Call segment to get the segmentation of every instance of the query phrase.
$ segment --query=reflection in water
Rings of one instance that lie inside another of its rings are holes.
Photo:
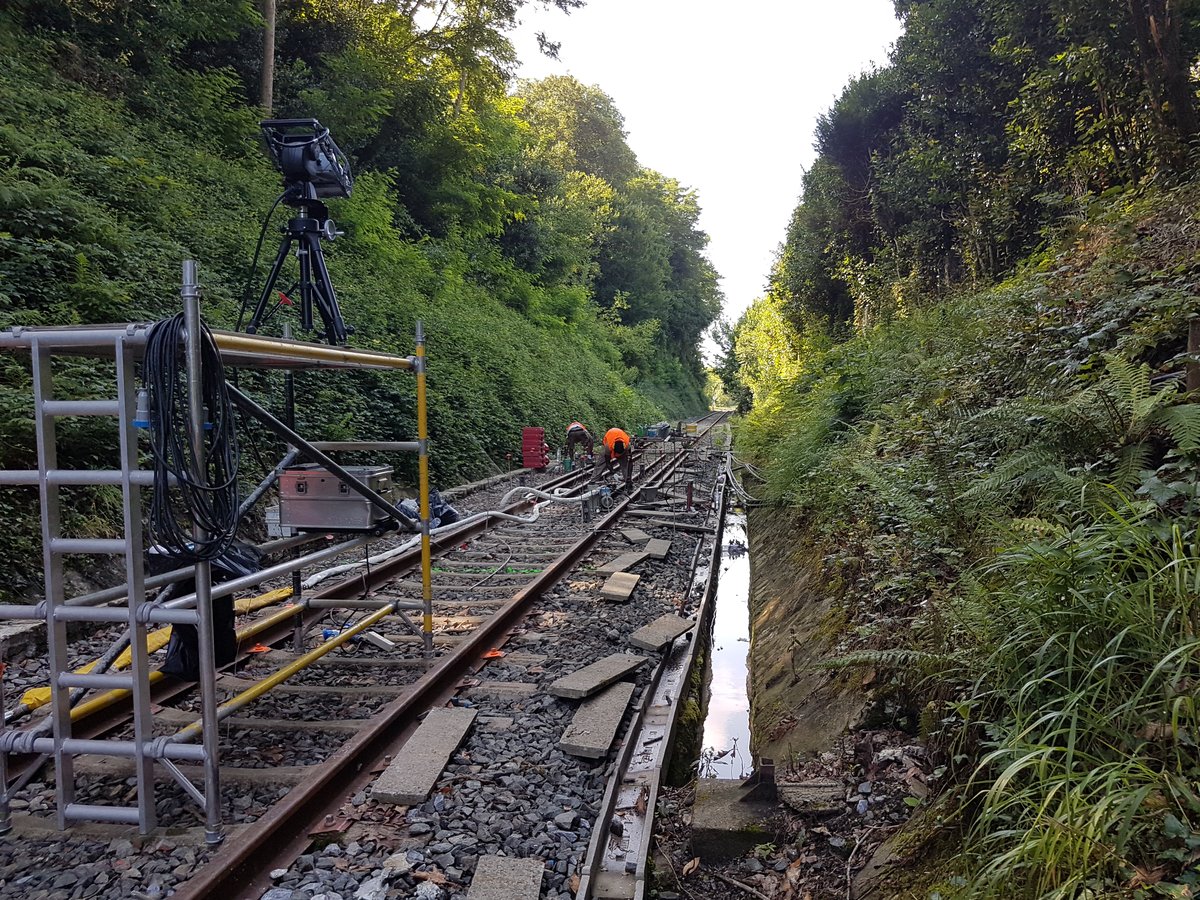
[[[711,685],[702,741],[703,751],[697,765],[698,775],[710,778],[739,779],[751,775],[749,711],[747,687],[747,661],[749,630],[749,566],[744,515],[731,513],[726,519],[725,536],[714,613],[711,658]]]

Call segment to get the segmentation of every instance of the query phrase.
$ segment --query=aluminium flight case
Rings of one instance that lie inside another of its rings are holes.
[[[388,515],[351,488],[337,476],[319,465],[310,464],[286,468],[280,476],[279,525],[303,531],[369,531]],[[391,466],[345,466],[346,471],[358,481],[373,489],[391,503],[395,503],[392,478],[393,470]]]

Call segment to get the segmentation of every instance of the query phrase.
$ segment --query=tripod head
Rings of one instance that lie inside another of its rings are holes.
[[[276,166],[282,174],[286,190],[284,203],[294,206],[303,205],[310,201],[332,197],[348,198],[352,193],[353,179],[348,158],[333,140],[328,129],[315,119],[273,119],[260,122],[268,149]]]

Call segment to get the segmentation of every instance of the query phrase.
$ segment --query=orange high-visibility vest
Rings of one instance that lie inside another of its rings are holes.
[[[627,452],[631,442],[629,434],[617,427],[613,427],[606,432],[603,438],[603,443],[609,452],[611,458],[617,455],[614,446],[617,441],[623,441]]]
[[[567,432],[569,433],[575,429],[586,430],[585,426],[579,422],[577,421],[571,423],[568,427]]]

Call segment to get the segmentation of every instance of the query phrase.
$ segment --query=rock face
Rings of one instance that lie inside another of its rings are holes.
[[[751,509],[748,526],[751,551],[751,643],[749,657],[751,688],[751,726],[756,754],[779,761],[797,754],[825,751],[862,714],[866,696],[860,685],[861,674],[843,673],[832,678],[818,664],[836,657],[837,626],[832,617],[834,599],[821,575],[821,559],[797,540],[800,527],[788,510]]]

